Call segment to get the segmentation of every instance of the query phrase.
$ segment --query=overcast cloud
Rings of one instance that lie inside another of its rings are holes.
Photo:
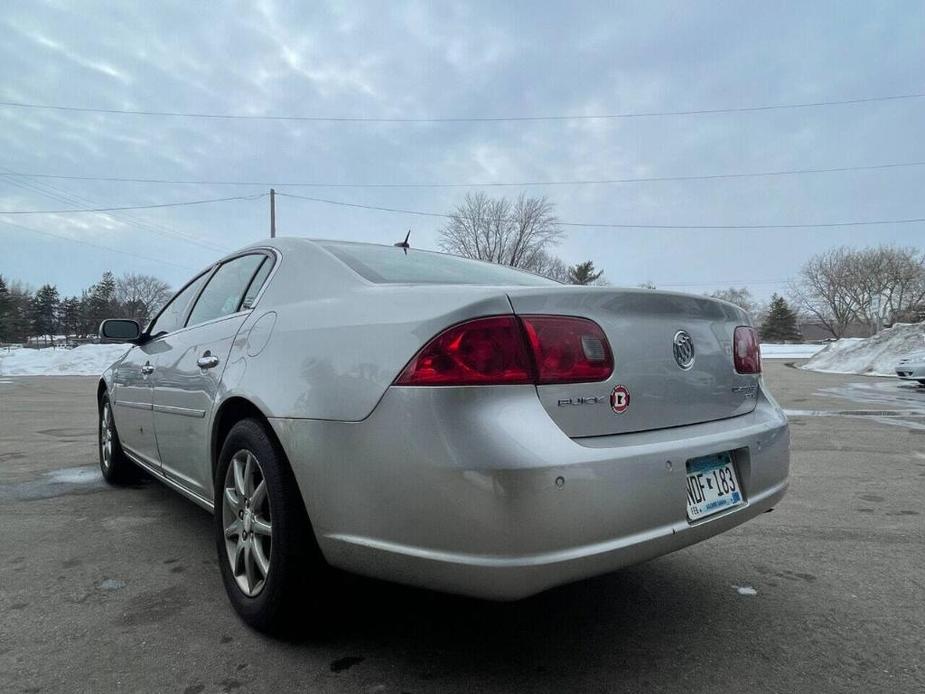
[[[276,3],[146,3],[4,2],[0,14],[0,100],[103,108],[194,112],[407,118],[615,113],[718,108],[925,92],[925,6],[921,3],[453,3]],[[213,120],[0,108],[0,166],[9,171],[85,176],[359,183],[448,183],[695,175],[925,161],[925,98],[783,111],[583,121],[391,124]],[[563,221],[649,224],[789,224],[924,217],[923,167],[747,179],[528,188],[553,199]],[[36,285],[52,281],[64,294],[76,293],[108,270],[156,273],[175,285],[217,256],[268,234],[266,199],[114,215],[0,216],[0,274]],[[748,285],[760,296],[782,289],[807,256],[837,244],[861,246],[886,242],[925,246],[925,224],[847,228],[779,230],[633,230],[571,229],[557,252],[571,264],[591,257],[614,285],[647,282],[700,292],[728,285]],[[25,210],[160,203],[266,192],[266,186],[158,185],[0,177],[0,210]],[[281,198],[278,213],[279,234],[394,243],[411,227],[414,247],[436,248],[439,220]],[[466,189],[277,188],[282,191],[364,204],[446,213]],[[86,242],[82,244],[27,231],[24,227]],[[489,190],[514,196],[518,189]]]

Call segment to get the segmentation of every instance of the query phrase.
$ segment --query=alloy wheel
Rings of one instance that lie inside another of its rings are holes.
[[[113,437],[113,425],[111,412],[109,402],[104,404],[101,414],[100,427],[100,438],[101,456],[104,468],[109,469],[112,463]]]
[[[228,561],[237,585],[247,597],[256,597],[263,588],[269,575],[272,546],[272,526],[270,504],[263,472],[255,455],[250,451],[242,449],[233,456],[226,471],[222,504],[224,535]]]

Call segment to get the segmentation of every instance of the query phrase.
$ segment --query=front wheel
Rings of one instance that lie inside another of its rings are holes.
[[[235,424],[224,441],[215,476],[215,535],[223,582],[230,601],[242,619],[257,630],[272,633],[290,631],[297,627],[297,619],[306,615],[326,574],[326,567],[315,542],[295,479],[279,447],[257,420],[247,419]]]
[[[104,393],[100,400],[99,407],[98,438],[99,464],[104,479],[111,484],[123,484],[134,481],[137,477],[139,472],[135,465],[129,460],[123,451],[120,443],[113,416],[111,401],[107,393]]]

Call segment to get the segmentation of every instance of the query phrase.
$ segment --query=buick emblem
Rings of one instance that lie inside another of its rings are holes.
[[[690,369],[693,365],[695,357],[695,352],[693,340],[689,333],[684,330],[680,330],[674,335],[673,342],[673,351],[674,357],[679,367],[684,370]]]

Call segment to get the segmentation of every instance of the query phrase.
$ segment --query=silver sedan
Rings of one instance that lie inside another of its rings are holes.
[[[213,264],[185,285],[143,331],[134,321],[106,320],[101,337],[134,344],[104,375],[98,386],[100,462],[106,480],[122,483],[141,468],[214,514],[215,541],[227,596],[244,620],[260,630],[278,631],[323,598],[330,567],[433,589],[509,601],[561,584],[618,569],[707,539],[774,507],[788,485],[789,435],[786,417],[763,385],[757,334],[740,308],[708,298],[647,290],[565,286],[518,270],[440,254],[387,246],[301,239],[277,239],[244,249]]]
[[[918,381],[920,384],[925,385],[925,351],[910,354],[900,359],[895,366],[895,372],[900,379]]]

